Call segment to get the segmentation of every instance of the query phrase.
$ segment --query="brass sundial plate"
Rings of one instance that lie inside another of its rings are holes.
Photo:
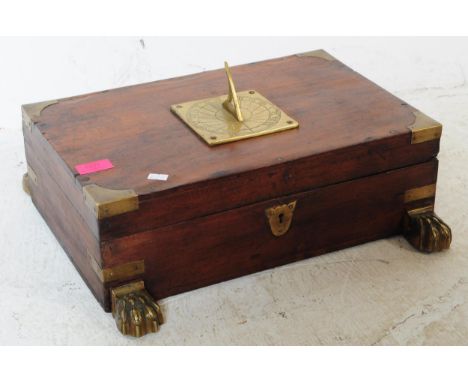
[[[238,121],[235,116],[223,107],[223,103],[226,99],[227,95],[220,96],[177,104],[171,106],[171,110],[177,115],[209,145],[216,145],[264,135],[278,132],[295,128],[299,126],[298,122],[290,117],[279,108],[255,90],[248,90],[237,93],[238,98],[243,117],[243,121]]]

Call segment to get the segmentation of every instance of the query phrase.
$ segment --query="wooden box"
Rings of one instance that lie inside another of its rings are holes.
[[[119,330],[137,336],[156,330],[162,318],[155,300],[269,268],[373,240],[404,233],[416,248],[428,252],[449,248],[451,231],[433,212],[438,164],[436,157],[442,128],[440,124],[360,75],[324,51],[316,51],[231,68],[238,90],[255,89],[299,123],[299,128],[210,147],[171,110],[171,105],[227,94],[227,83],[224,71],[218,70],[80,96],[23,106],[23,131],[28,170],[23,182],[34,203],[97,299],[106,311],[113,311]],[[114,168],[83,175],[78,174],[76,165],[109,158]],[[149,173],[168,174],[167,180],[148,180]]]

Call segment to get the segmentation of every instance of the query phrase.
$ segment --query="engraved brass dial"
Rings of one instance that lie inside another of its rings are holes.
[[[291,129],[299,126],[298,122],[289,117],[279,108],[255,90],[236,92],[229,68],[226,63],[226,70],[229,86],[229,94],[221,96],[172,105],[171,110],[177,115],[193,130],[210,145],[215,145]]]

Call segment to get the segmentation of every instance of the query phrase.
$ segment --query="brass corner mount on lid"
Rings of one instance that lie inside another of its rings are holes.
[[[291,129],[299,127],[298,122],[290,117],[274,104],[255,90],[249,90],[237,92],[228,63],[224,62],[225,70],[228,82],[228,94],[210,98],[196,100],[172,105],[171,110],[189,127],[194,131],[210,146],[241,140]]]

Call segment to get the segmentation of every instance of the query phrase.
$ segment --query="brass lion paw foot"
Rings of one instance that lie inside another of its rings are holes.
[[[163,321],[161,310],[159,306],[153,299],[145,289],[143,281],[138,281],[111,289],[112,307],[112,313],[116,323],[117,327],[122,334],[136,337],[140,337],[148,333],[157,332]]]
[[[442,221],[433,211],[432,208],[421,208],[408,211],[405,216],[403,224],[403,234],[408,241],[418,250],[428,253],[441,251],[449,248],[452,238],[451,230],[447,224]]]

